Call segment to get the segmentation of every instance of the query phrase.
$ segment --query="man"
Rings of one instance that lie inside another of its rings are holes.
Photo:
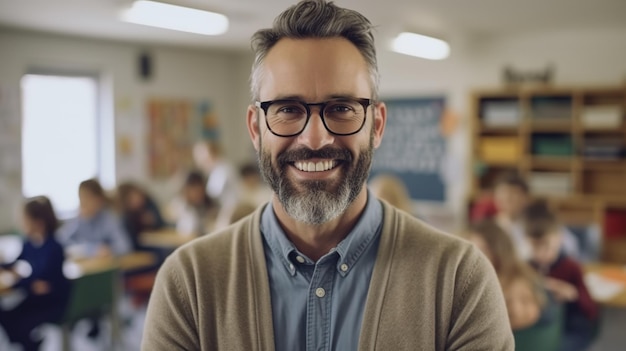
[[[146,319],[143,350],[514,350],[513,341],[501,292],[494,273],[486,259],[468,243],[439,232],[371,196],[365,185],[374,148],[380,145],[386,121],[386,106],[377,100],[378,74],[370,21],[358,13],[321,0],[309,0],[290,7],[277,18],[272,29],[258,31],[252,39],[256,57],[251,78],[254,103],[247,111],[248,130],[259,157],[261,172],[274,191],[273,201],[233,226],[187,245],[168,258],[159,274]]]

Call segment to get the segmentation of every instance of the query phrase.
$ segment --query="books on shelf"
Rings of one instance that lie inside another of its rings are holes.
[[[516,137],[482,137],[479,142],[479,153],[482,161],[494,163],[509,163],[513,164],[519,161],[521,158],[522,151],[519,139]]]
[[[584,158],[594,160],[617,160],[626,157],[626,146],[622,140],[618,139],[592,139],[590,140],[586,140],[582,148],[582,154]]]
[[[574,149],[571,136],[565,135],[540,134],[532,136],[531,147],[533,155],[540,156],[558,156],[560,157],[573,155]]]
[[[596,128],[610,129],[611,128],[619,128],[622,124],[624,111],[620,105],[600,105],[598,106],[587,106],[582,110],[581,121],[583,127],[591,129]]]
[[[544,195],[566,196],[572,193],[573,189],[573,182],[571,174],[566,172],[531,172],[529,176],[529,186],[532,193]]]
[[[568,96],[554,96],[556,97],[548,96],[542,96],[540,97],[533,97],[531,100],[531,115],[534,120],[540,123],[545,122],[547,123],[555,121],[561,121],[571,119],[572,115],[572,98]]]
[[[519,103],[515,100],[487,100],[481,102],[482,114],[482,121],[485,127],[515,127],[520,124],[521,114]]]

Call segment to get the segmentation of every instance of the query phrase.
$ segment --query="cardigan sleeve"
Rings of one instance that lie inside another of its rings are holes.
[[[486,258],[479,253],[474,247],[466,251],[465,257],[460,261],[457,273],[457,282],[454,295],[450,329],[447,340],[446,350],[455,351],[503,351],[514,350],[514,341],[502,292],[495,272]]]
[[[150,351],[201,350],[198,335],[197,326],[190,303],[192,299],[189,295],[189,290],[183,286],[183,272],[185,267],[177,255],[173,254],[168,258],[159,271],[150,299],[146,317],[141,350]]]

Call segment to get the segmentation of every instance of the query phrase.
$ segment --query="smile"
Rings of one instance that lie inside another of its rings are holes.
[[[314,162],[298,161],[293,164],[298,170],[306,172],[321,172],[330,170],[334,168],[338,163],[334,160],[326,160],[322,161]]]

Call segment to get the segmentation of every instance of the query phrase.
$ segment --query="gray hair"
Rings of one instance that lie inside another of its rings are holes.
[[[255,56],[250,79],[252,97],[258,100],[261,76],[260,68],[269,50],[282,38],[293,38],[297,39],[314,38],[330,38],[341,37],[346,39],[355,45],[365,59],[369,69],[373,99],[378,99],[378,88],[379,76],[371,22],[361,14],[353,10],[339,7],[332,2],[324,0],[304,0],[290,7],[279,15],[274,21],[272,28],[259,30],[252,36],[251,43]]]

